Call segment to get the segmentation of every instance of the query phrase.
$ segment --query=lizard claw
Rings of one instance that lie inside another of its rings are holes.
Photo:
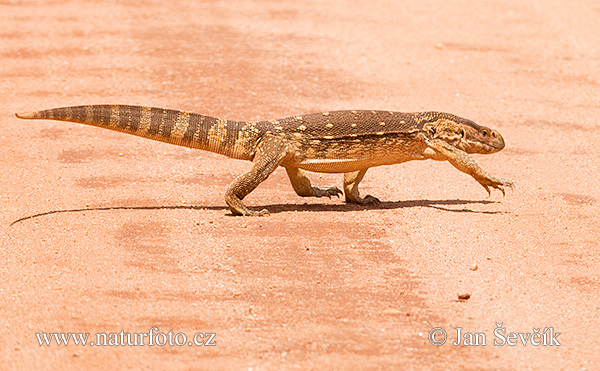
[[[336,196],[339,198],[343,193],[338,187],[334,186],[313,186],[314,196],[317,197],[326,197],[331,198],[331,196]]]
[[[490,189],[487,185],[483,184],[482,185],[487,192],[488,194],[488,198],[491,197],[491,193]]]
[[[491,179],[487,179],[480,183],[488,193],[488,197],[492,196],[491,195],[491,192],[490,187],[497,189],[501,191],[503,195],[504,198],[505,194],[505,190],[504,187],[509,187],[512,191],[514,188],[514,182],[513,182],[509,180],[496,178],[489,178]]]
[[[335,190],[335,191],[334,195],[340,199],[343,194],[343,193],[339,188],[335,187],[334,186]]]

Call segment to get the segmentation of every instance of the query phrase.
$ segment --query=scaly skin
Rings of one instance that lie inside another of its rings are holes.
[[[215,152],[232,158],[252,161],[254,165],[250,171],[237,177],[226,189],[225,199],[232,213],[239,215],[265,215],[267,210],[254,211],[247,208],[241,201],[279,166],[284,167],[297,194],[304,197],[323,197],[340,196],[343,192],[335,186],[312,186],[305,172],[344,173],[344,194],[347,202],[365,204],[380,202],[377,198],[370,196],[360,197],[358,185],[370,167],[395,164],[413,160],[431,159],[450,162],[457,169],[470,175],[490,193],[490,188],[496,188],[504,194],[504,187],[513,187],[513,182],[491,176],[480,167],[468,154],[476,153],[485,154],[497,152],[504,148],[504,140],[498,132],[454,115],[438,112],[405,113],[382,111],[333,111],[259,122],[230,121],[182,111],[148,107],[117,105],[93,105],[59,108],[17,115],[21,119],[49,119],[87,124],[173,144]]]

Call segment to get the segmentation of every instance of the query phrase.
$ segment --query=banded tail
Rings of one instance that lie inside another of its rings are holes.
[[[255,148],[261,134],[256,123],[246,122],[230,121],[184,111],[151,107],[123,105],[88,105],[57,108],[22,114],[15,114],[20,119],[43,119],[73,122],[95,126],[172,144],[215,152],[232,158],[250,160],[254,157]]]

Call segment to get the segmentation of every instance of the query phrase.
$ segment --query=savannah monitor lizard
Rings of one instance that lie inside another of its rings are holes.
[[[486,154],[500,151],[505,145],[502,136],[496,131],[452,114],[437,112],[404,113],[398,112],[360,110],[324,112],[267,121],[231,121],[183,111],[149,107],[121,105],[88,105],[52,109],[17,115],[21,119],[43,119],[67,121],[96,126],[177,145],[211,151],[231,158],[252,161],[251,170],[237,177],[228,187],[225,193],[225,200],[233,214],[242,215],[264,215],[268,210],[252,211],[241,201],[272,173],[279,166],[285,167],[295,193],[304,197],[340,196],[343,192],[336,186],[313,186],[305,172],[344,173],[343,189],[346,202],[362,204],[377,203],[378,199],[370,195],[363,197],[359,196],[358,185],[370,167],[428,159],[448,161],[459,170],[470,175],[490,193],[490,187],[498,189],[504,194],[504,187],[514,187],[511,181],[494,177],[487,173],[468,155],[473,153]]]

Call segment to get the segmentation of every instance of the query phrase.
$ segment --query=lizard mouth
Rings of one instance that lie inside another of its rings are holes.
[[[492,140],[482,141],[470,141],[468,140],[464,142],[464,147],[465,152],[470,153],[477,153],[486,154],[493,153],[497,152],[501,150],[505,147],[505,142],[501,136],[498,136]]]
[[[494,149],[496,150],[494,151],[499,151],[503,149],[505,147],[505,143],[503,137],[498,134],[498,135],[495,139],[494,137],[495,140],[489,142],[487,145]]]

